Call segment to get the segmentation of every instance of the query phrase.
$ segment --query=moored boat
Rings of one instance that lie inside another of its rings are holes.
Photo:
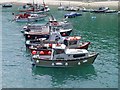
[[[66,18],[73,18],[77,16],[82,16],[82,14],[80,13],[74,12],[70,12],[72,13],[66,14],[63,16]]]
[[[58,10],[64,10],[65,8],[60,2],[59,8],[58,6]]]
[[[84,7],[82,7],[80,11],[85,12],[92,12],[94,10],[92,9],[87,9]]]
[[[97,13],[104,13],[108,10],[110,9],[107,7],[101,7],[97,9],[96,9],[90,12]]]
[[[50,9],[43,1],[43,4],[42,5],[34,4],[34,1],[33,4],[27,4],[22,7],[18,8],[18,11],[21,12],[27,12],[36,14],[45,12],[49,12],[50,10]]]
[[[95,60],[98,54],[99,53],[91,52],[90,52],[85,49],[70,49],[66,48],[66,46],[62,44],[58,44],[51,46],[53,47],[51,51],[51,49],[49,50],[50,49],[46,50],[42,49],[39,51],[32,51],[32,56],[33,54],[32,59],[33,63],[37,66],[48,67],[69,67],[78,66],[82,64],[92,64]]]
[[[69,7],[64,8],[65,11],[79,11],[79,7],[67,6]]]
[[[117,13],[119,11],[115,10],[109,10],[105,11],[105,13]]]
[[[32,40],[36,38],[49,38],[49,32],[50,34],[49,28],[45,28],[45,29],[40,30],[36,32],[37,31],[33,32],[35,31],[26,32],[24,33],[26,41],[27,40]],[[71,34],[72,30],[73,29],[60,29],[60,34],[63,36],[69,36]],[[47,34],[44,34],[45,33]],[[44,35],[45,35],[45,36],[44,37]]]
[[[35,50],[43,48],[52,48],[51,45],[54,44],[58,43],[58,42],[62,44],[65,44],[67,47],[68,48],[74,49],[72,48],[77,49],[88,49],[88,47],[90,43],[91,42],[80,42],[81,37],[79,36],[75,36],[71,37],[73,36],[66,37],[62,37],[60,33],[58,32],[51,32],[49,38],[47,39],[41,39],[27,40],[26,43],[26,47],[27,47],[32,50],[34,50],[35,48]]]
[[[35,37],[32,39],[39,38],[39,34],[41,33],[45,33],[50,34],[51,30],[58,31],[59,31],[62,36],[69,36],[71,34],[72,30],[72,28],[70,28],[71,26],[71,24],[67,22],[61,21],[63,22],[57,22],[55,18],[51,18],[53,19],[50,19],[48,23],[45,25],[40,25],[42,24],[36,25],[29,25],[24,27],[24,33],[26,40],[30,40],[32,36],[33,37]],[[70,24],[70,27],[69,26]]]
[[[4,8],[8,8],[12,7],[12,4],[3,4],[2,7]]]
[[[120,14],[120,11],[118,11],[118,14]]]
[[[33,22],[37,21],[44,20],[44,18],[47,16],[44,14],[39,14],[41,15],[35,14],[31,14],[25,13],[23,14],[19,14],[15,16],[14,20],[17,22]]]

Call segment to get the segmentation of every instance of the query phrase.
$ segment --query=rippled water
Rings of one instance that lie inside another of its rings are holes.
[[[2,12],[2,80],[2,86],[5,88],[52,88],[56,87],[73,88],[117,88],[118,86],[118,57],[117,59],[118,53],[118,25],[117,20],[118,22],[118,18],[117,14],[99,14],[87,13],[83,13],[83,16],[78,17],[70,19],[68,20],[72,23],[75,30],[74,34],[82,36],[83,40],[86,41],[90,41],[91,43],[89,50],[99,52],[99,55],[93,64],[94,65],[87,65],[78,67],[70,68],[41,68],[43,67],[32,68],[31,62],[31,58],[25,47],[25,42],[23,34],[20,31],[24,25],[23,23],[17,23],[13,21],[12,20],[13,17],[11,13],[16,11],[16,7],[15,6],[11,9],[3,9]],[[64,11],[58,11],[56,7],[51,6],[51,12],[49,13],[53,14],[56,18],[61,19],[66,12]]]

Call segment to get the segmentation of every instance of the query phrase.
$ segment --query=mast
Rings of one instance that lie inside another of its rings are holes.
[[[46,6],[44,0],[43,1],[43,6],[45,7]]]
[[[61,0],[60,1],[60,6],[62,6]]]
[[[70,0],[69,2],[69,7],[70,5]]]
[[[35,10],[35,5],[34,7],[35,3],[34,5],[34,0],[33,1],[33,13]]]
[[[34,4],[34,0],[33,1],[33,6]]]

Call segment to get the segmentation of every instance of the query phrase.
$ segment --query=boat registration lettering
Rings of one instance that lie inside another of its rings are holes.
[[[64,65],[60,62],[57,62],[56,65]]]

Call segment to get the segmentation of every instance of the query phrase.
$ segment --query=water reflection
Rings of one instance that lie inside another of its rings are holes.
[[[60,85],[63,85],[65,82],[71,80],[69,81],[73,80],[72,81],[76,80],[85,79],[90,79],[88,80],[93,79],[93,75],[95,78],[97,75],[96,73],[93,65],[85,65],[83,66],[76,67],[66,68],[46,68],[38,67],[34,67],[32,71],[33,71],[33,75],[35,76],[39,76],[37,75],[42,76],[47,76],[51,77],[51,82],[54,83],[52,84],[56,86]]]

